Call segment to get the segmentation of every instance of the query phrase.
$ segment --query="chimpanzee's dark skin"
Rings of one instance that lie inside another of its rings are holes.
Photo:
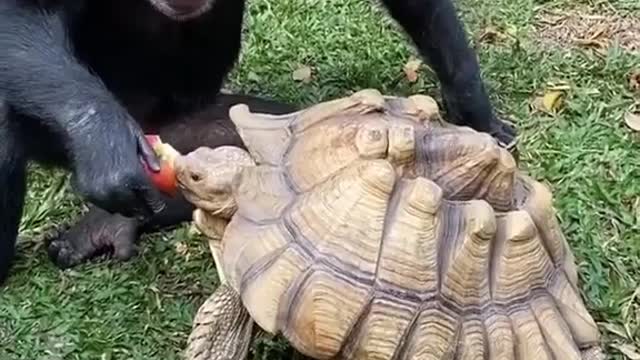
[[[0,284],[7,278],[15,253],[15,243],[25,195],[25,170],[28,160],[65,168],[72,172],[76,189],[93,205],[91,211],[67,232],[53,239],[49,245],[50,258],[60,267],[68,267],[86,261],[104,250],[123,260],[135,255],[134,242],[139,233],[177,224],[190,218],[192,208],[182,199],[168,199],[154,189],[142,166],[142,160],[157,171],[158,160],[144,139],[143,133],[158,133],[181,152],[187,152],[201,146],[242,145],[227,117],[226,110],[231,103],[247,102],[253,111],[280,113],[294,111],[294,106],[248,97],[218,96],[223,79],[236,62],[240,47],[245,0],[1,0],[0,5]],[[515,130],[496,118],[485,90],[475,55],[469,46],[451,0],[383,0],[391,15],[402,25],[425,59],[437,73],[450,120],[491,134],[504,146],[514,145]]]

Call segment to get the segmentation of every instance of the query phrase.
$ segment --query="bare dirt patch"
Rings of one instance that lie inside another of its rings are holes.
[[[536,41],[544,46],[559,47],[565,47],[570,46],[592,48],[596,50],[603,51],[617,43],[622,49],[632,52],[640,52],[640,14],[625,15],[604,11],[598,11],[583,9],[555,10],[543,9],[536,16]]]

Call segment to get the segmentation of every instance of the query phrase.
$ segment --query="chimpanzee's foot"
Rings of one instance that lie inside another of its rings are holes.
[[[48,252],[50,259],[60,268],[69,268],[91,259],[102,254],[109,253],[119,260],[124,261],[129,259],[137,254],[135,244],[138,234],[138,224],[136,220],[107,212],[93,206],[88,213],[82,217],[80,221],[53,238],[49,239]]]
[[[493,114],[492,108],[486,96],[483,88],[476,85],[476,91],[470,91],[462,87],[460,91],[451,90],[444,88],[442,92],[444,106],[447,112],[449,122],[456,124],[470,127],[477,131],[488,133],[494,137],[500,146],[513,153],[517,152],[516,148],[517,142],[517,131],[514,125],[500,119]]]
[[[516,149],[517,141],[517,132],[515,126],[505,121],[502,121],[494,117],[490,121],[488,133],[494,137],[498,142],[500,146],[510,151],[514,151]]]

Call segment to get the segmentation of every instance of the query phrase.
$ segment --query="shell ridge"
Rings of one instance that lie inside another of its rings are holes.
[[[447,169],[443,169],[433,176],[435,182],[446,184],[448,198],[458,198],[460,194],[468,193],[469,195],[462,195],[464,198],[460,200],[465,200],[474,196],[478,193],[477,189],[484,185],[482,181],[478,181],[479,177],[485,179],[494,171],[493,164],[483,164],[483,159],[479,156],[469,159],[465,158],[450,162],[451,166]],[[460,176],[471,173],[473,176]]]
[[[340,260],[339,258],[318,249],[311,240],[298,230],[296,225],[290,218],[286,217],[284,223],[285,226],[292,235],[295,240],[295,244],[309,257],[313,259],[318,265],[322,265],[331,270],[344,276],[343,272],[347,272],[351,278],[355,278],[361,283],[371,285],[373,284],[373,272],[364,271]]]
[[[540,321],[540,319],[534,308],[533,308],[531,303],[527,304],[528,309],[534,320],[539,330],[540,335],[542,339],[544,348],[549,355],[551,360],[555,360],[556,358],[554,353],[549,345],[548,340],[545,334],[544,328],[548,327],[548,324],[543,325]],[[562,360],[574,360],[574,359],[568,359],[563,358]],[[576,360],[581,360],[579,359],[575,359]]]
[[[581,360],[580,352],[576,345],[570,329],[561,315],[556,303],[550,295],[537,298],[529,303],[530,307],[541,330],[542,335],[549,348],[554,355],[562,355],[562,358],[568,357],[568,360]],[[548,305],[547,314],[545,314],[544,309],[539,308]],[[545,319],[544,315],[550,316],[550,319]]]
[[[537,213],[535,203],[536,197],[541,195],[536,193],[538,192],[534,180],[520,176],[520,180],[522,184],[521,204],[519,210],[525,211],[532,214],[532,219],[538,229],[540,221],[544,222],[551,219],[539,219],[533,216],[534,213]],[[547,240],[544,235],[545,234],[540,233],[540,237],[543,239],[542,244],[555,265],[560,265],[559,261],[562,256],[553,251],[550,247]],[[546,217],[547,214],[538,214]]]
[[[443,278],[441,294],[450,298],[462,308],[466,309],[469,305],[481,305],[489,300],[486,278],[488,267],[489,246],[496,229],[494,212],[492,207],[484,200],[474,200],[458,205],[463,223],[455,242],[446,256],[446,265],[443,264]]]
[[[379,91],[372,89],[365,89],[355,93],[350,96],[332,100],[316,104],[301,111],[295,121],[291,124],[293,129],[294,133],[299,134],[303,131],[332,117],[338,116],[359,115],[382,110],[384,106],[384,100]]]
[[[513,327],[516,340],[516,354],[518,359],[525,358],[523,359],[534,357],[535,359],[548,360],[554,360],[555,358],[552,353],[546,342],[541,328],[532,309],[529,304],[523,304],[521,307],[511,313],[509,317],[514,325]]]
[[[457,343],[455,356],[454,359],[459,360],[466,360],[471,359],[475,360],[480,359],[487,359],[487,348],[486,339],[483,322],[479,315],[475,315],[468,316],[463,316],[461,324],[461,334],[460,339]]]
[[[410,337],[409,346],[412,357],[408,359],[414,359],[417,351],[420,359],[424,359],[425,354],[429,355],[426,359],[454,359],[455,345],[459,338],[461,326],[461,314],[442,305],[442,301],[437,300],[433,302],[420,304],[416,327]],[[416,344],[418,334],[421,335],[419,344]]]
[[[477,192],[477,188],[482,186],[483,181],[478,181],[479,178],[486,179],[493,169],[489,164],[483,164],[483,160],[480,156],[469,159],[461,159],[451,162],[450,168],[441,171],[434,175],[434,181],[447,184],[449,198],[457,198],[459,194],[469,193],[471,198]],[[471,173],[471,176],[460,176]],[[455,186],[450,186],[451,183]],[[460,200],[467,200],[465,198]]]
[[[400,196],[406,183],[403,178],[395,182],[395,183],[388,200],[385,213],[384,222],[382,228],[383,229],[376,259],[376,265],[374,273],[374,289],[378,288],[379,278],[379,274],[381,267],[381,260],[385,246],[385,239],[387,239],[390,228],[389,223],[393,220],[392,217],[395,217],[395,210],[397,210],[400,203]]]
[[[503,205],[504,199],[496,198],[496,195],[502,195],[497,193],[495,185],[501,183],[504,174],[499,171],[496,171],[497,166],[495,166],[485,172],[483,181],[478,181],[472,192],[474,198],[485,200],[490,204],[492,208],[508,210],[508,206]],[[511,202],[510,199],[506,202]]]
[[[564,270],[570,282],[576,291],[578,291],[577,267],[575,263],[574,256],[570,249],[569,245],[560,227],[557,216],[554,210],[552,196],[549,189],[541,183],[527,176],[520,174],[519,181],[523,186],[522,201],[522,208],[530,213],[539,231],[543,245],[547,251],[555,266]],[[542,199],[537,202],[543,202],[543,207],[535,204],[536,197]]]
[[[500,272],[495,274],[496,284],[500,283],[494,290],[494,300],[499,290],[500,301],[508,301],[522,294],[529,294],[534,288],[546,288],[549,283],[549,278],[555,271],[553,264],[542,244],[533,220],[526,211],[519,210],[507,213],[499,219],[498,224],[500,240],[504,241],[501,255],[498,260],[500,264]],[[513,293],[515,285],[517,292]],[[500,285],[502,289],[496,289]]]
[[[485,332],[487,339],[487,353],[489,359],[498,359],[513,360],[518,359],[516,356],[516,335],[513,327],[513,323],[509,317],[507,311],[503,308],[496,306],[490,306],[482,316]]]
[[[372,287],[369,292],[366,303],[365,303],[357,317],[355,322],[351,326],[351,327],[344,338],[343,343],[339,352],[336,356],[337,360],[345,357],[345,354],[349,354],[354,352],[354,348],[358,345],[356,341],[360,335],[363,329],[364,324],[370,315],[372,306],[375,299],[375,289]]]
[[[332,255],[332,249],[351,257],[352,263],[349,267],[356,273],[370,275],[372,283],[375,267],[374,261],[380,249],[380,244],[383,228],[376,223],[375,227],[358,231],[352,231],[353,225],[349,223],[355,219],[353,214],[363,210],[375,217],[375,221],[381,220],[386,214],[389,195],[392,191],[396,181],[396,175],[388,161],[382,160],[367,160],[336,175],[332,182],[326,182],[312,192],[306,192],[296,200],[295,204],[286,215],[295,232],[295,236],[311,236],[310,241],[318,253],[330,258],[339,258],[340,254]],[[340,236],[356,237],[356,241],[339,240]],[[311,224],[307,218],[312,217],[321,220]],[[365,226],[365,219],[360,220],[356,219],[360,225]],[[339,261],[339,263],[347,265],[350,261]],[[365,264],[364,268],[360,269],[358,264]],[[365,236],[361,240],[357,236]],[[329,221],[328,216],[334,217]],[[376,199],[371,202],[370,197]],[[335,202],[340,199],[339,205]]]
[[[286,244],[281,247],[270,253],[264,255],[256,261],[242,274],[238,288],[240,293],[244,293],[246,290],[248,285],[257,277],[272,266],[289,247],[289,244]]]
[[[446,358],[448,357],[452,359],[456,359],[460,357],[458,357],[460,347],[457,345],[461,343],[460,340],[462,338],[463,334],[464,317],[459,313],[456,320],[458,322],[456,323],[457,327],[454,334],[453,340],[449,342],[449,346],[448,351],[446,351],[443,357]]]
[[[289,185],[296,195],[301,195],[307,193],[313,192],[319,187],[328,182],[332,181],[343,172],[349,170],[352,166],[357,166],[359,162],[368,161],[363,159],[355,159],[347,163],[342,166],[330,174],[324,179],[314,184],[303,190],[298,186],[292,178],[291,173],[284,167],[283,171],[288,185]]]
[[[570,280],[566,275],[564,271],[559,271],[553,281],[548,288],[548,293],[554,301],[555,304],[570,328],[576,342],[580,346],[590,346],[599,343],[600,334],[594,319],[590,315],[585,305],[583,300],[573,286]],[[573,304],[568,302],[573,299]]]
[[[254,223],[252,224],[263,226],[276,224],[280,222],[280,220],[276,218],[277,219],[265,219],[257,220],[247,216],[239,211],[235,212],[233,217],[237,217],[242,220],[247,222]]]
[[[289,183],[285,173],[281,167],[274,166],[267,164],[258,164],[260,165],[249,167],[244,169],[237,175],[232,185],[232,193],[237,205],[237,210],[235,214],[255,223],[263,223],[270,220],[277,222],[279,218],[297,195]],[[279,186],[272,186],[275,184]]]
[[[464,220],[461,209],[452,202],[444,200],[439,217],[441,220],[440,233],[438,237],[437,254],[437,270],[436,294],[442,295],[442,284],[446,275],[445,271],[449,266],[450,252],[458,246],[457,244],[461,233],[464,232],[465,227]]]
[[[400,339],[400,343],[397,347],[393,355],[391,360],[403,360],[407,359],[407,355],[408,349],[412,341],[415,334],[417,325],[417,321],[421,313],[420,307],[419,306],[414,309],[414,314],[409,324],[404,331]]]
[[[283,174],[283,178],[286,184],[290,187],[292,191],[295,195],[294,198],[297,196],[301,195],[302,193],[301,189],[296,185],[292,178],[291,174],[288,170],[287,172],[286,166],[282,166],[280,167],[281,169]],[[292,199],[292,203],[295,202],[295,199]],[[284,159],[286,157],[283,157],[283,161]],[[313,186],[317,186],[317,184]],[[312,190],[313,188],[309,189]]]
[[[290,337],[292,342],[302,343],[296,337],[296,331],[294,330],[293,317],[298,315],[300,304],[302,298],[301,293],[304,287],[303,285],[307,284],[313,274],[317,270],[317,265],[309,264],[302,273],[299,274],[292,282],[287,290],[283,295],[283,298],[279,305],[277,319],[277,329],[282,332],[285,336]],[[313,328],[314,338],[316,333],[315,328]]]
[[[344,346],[347,335],[354,325],[363,309],[371,298],[371,287],[362,285],[347,275],[333,272],[316,263],[312,267],[308,275],[301,284],[297,293],[291,293],[295,307],[284,310],[290,315],[284,335],[292,341],[293,346],[315,358],[331,358],[336,356]],[[352,296],[334,296],[336,291],[341,292],[347,292]]]
[[[504,232],[504,218],[507,214],[501,213],[496,215],[496,233],[490,246],[489,265],[489,273],[488,280],[490,297],[493,302],[495,299],[496,289],[498,281],[497,277],[501,269],[501,260],[503,255],[506,239]]]
[[[308,281],[310,277],[316,270],[317,265],[309,264],[301,274],[292,282],[290,287],[284,295],[285,297],[284,301],[281,303],[282,311],[279,311],[279,316],[282,316],[280,324],[284,326],[288,326],[298,304],[300,297],[299,296],[304,284]]]
[[[490,348],[488,330],[486,324],[485,319],[488,315],[487,313],[478,314],[477,318],[480,323],[480,324],[483,340],[483,359],[481,360],[485,360],[490,359],[491,354],[490,353]],[[485,305],[493,305],[489,303],[488,303]]]

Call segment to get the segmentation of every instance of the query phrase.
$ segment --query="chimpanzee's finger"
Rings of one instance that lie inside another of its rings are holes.
[[[137,198],[140,206],[144,207],[144,215],[151,216],[160,212],[166,207],[166,205],[159,191],[154,187],[149,184],[138,184],[134,189]]]
[[[153,172],[159,172],[161,168],[160,162],[155,152],[149,143],[143,135],[137,135],[138,149],[140,155],[142,159],[148,166]]]

